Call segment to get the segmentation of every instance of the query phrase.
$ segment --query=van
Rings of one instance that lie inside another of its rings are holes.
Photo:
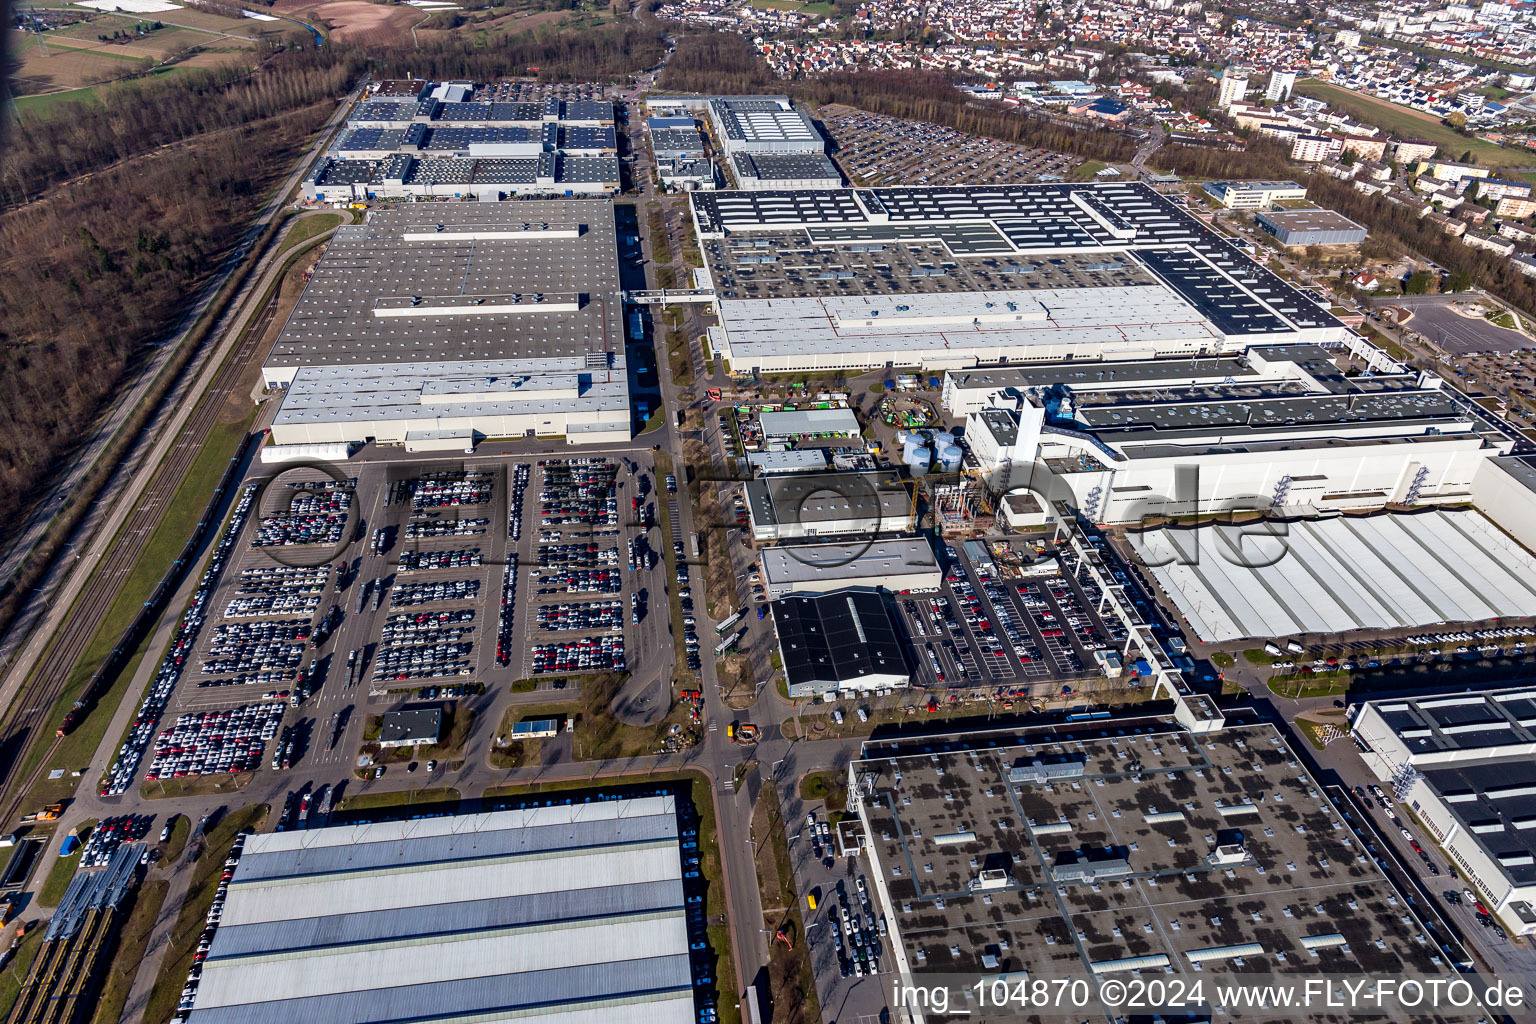
[[[1293,653],[1301,653],[1305,650],[1302,645],[1296,641],[1292,640],[1286,642],[1286,648]]]
[[[1263,648],[1264,651],[1269,654],[1277,657],[1281,656],[1282,652],[1281,648],[1272,643],[1266,643]]]

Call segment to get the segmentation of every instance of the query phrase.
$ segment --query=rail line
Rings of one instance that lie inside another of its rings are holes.
[[[43,653],[16,699],[0,715],[0,792],[10,792],[0,821],[8,821],[64,739],[56,735],[30,775],[17,784],[16,776],[39,729],[46,727],[51,713],[92,637],[98,630],[141,550],[208,438],[224,406],[247,371],[255,364],[260,342],[275,319],[284,273],[274,281],[270,296],[258,316],[247,325],[234,349],[227,355],[129,515],[124,520],[82,594]],[[233,302],[208,337],[211,344],[224,333],[245,303]],[[305,252],[328,237],[322,234],[296,251]]]

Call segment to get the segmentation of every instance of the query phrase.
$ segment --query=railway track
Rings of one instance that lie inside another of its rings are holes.
[[[92,637],[96,633],[140,552],[209,436],[230,396],[257,359],[260,343],[275,318],[283,275],[279,275],[261,312],[246,327],[234,349],[229,352],[141,494],[140,499],[122,523],[84,591],[37,662],[21,692],[0,715],[0,792],[9,793],[0,821],[8,821],[63,739],[55,736],[34,770],[24,780],[16,778],[39,729],[48,727],[48,718]],[[224,334],[245,304],[234,301],[209,336],[209,343]],[[322,235],[297,250],[305,252],[328,236]],[[100,706],[95,713],[111,715],[115,709]]]

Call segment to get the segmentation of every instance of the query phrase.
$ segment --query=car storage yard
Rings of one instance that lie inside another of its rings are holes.
[[[1080,581],[1059,571],[1025,576],[1018,568],[978,558],[963,547],[955,549],[939,592],[899,594],[896,603],[913,642],[914,682],[924,688],[953,691],[969,689],[981,696],[1040,697],[1072,693],[1075,683],[1103,682],[1104,675],[1092,656],[1095,650],[1122,646],[1125,634],[1114,620],[1105,621],[1096,614],[1094,598]]]
[[[356,461],[341,480],[314,466],[264,468],[266,479],[207,601],[205,619],[141,764],[146,783],[351,759],[370,717],[410,702],[473,699],[478,706],[501,702],[514,680],[533,678],[538,695],[560,688],[562,700],[576,697],[580,673],[636,667],[627,656],[632,649],[667,653],[668,608],[657,573],[663,566],[655,520],[656,483],[642,457],[581,456],[516,460]]]

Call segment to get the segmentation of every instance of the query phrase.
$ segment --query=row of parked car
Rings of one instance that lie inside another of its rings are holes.
[[[399,555],[399,572],[424,571],[475,567],[481,565],[482,557],[479,548],[471,548],[442,551],[404,551]]]
[[[493,486],[493,476],[490,472],[475,471],[433,475],[402,483],[410,491],[411,507],[413,513],[435,508],[482,505],[490,502]]]
[[[516,602],[518,559],[515,543],[521,536],[523,500],[531,473],[529,464],[519,463],[513,469],[511,491],[508,504],[508,523],[509,535],[514,543],[509,546],[503,574],[501,600],[497,618],[496,663],[502,666],[509,666],[514,643],[514,629]]]
[[[622,588],[622,577],[617,569],[561,569],[557,568],[543,573],[537,577],[539,595],[563,593],[619,593]]]
[[[220,921],[227,896],[228,885],[238,864],[249,829],[243,829],[236,837],[226,861],[207,916],[205,929],[200,935],[187,981],[181,993],[176,1013],[170,1024],[186,1024],[195,1000],[201,977],[203,964],[207,957]]]
[[[230,709],[189,713],[181,716],[155,740],[153,760],[145,776],[147,780],[251,771],[261,766],[264,743],[276,738],[285,709],[281,703],[258,703]]]
[[[525,463],[519,463],[514,467],[509,502],[509,533],[513,541],[519,540],[522,532],[522,507],[526,490],[531,474],[530,466]]]
[[[422,638],[437,639],[458,639],[473,633],[475,612],[472,608],[420,612],[390,615],[381,630],[381,639],[387,642],[396,640]]]
[[[531,569],[531,573],[538,573],[542,567],[566,566],[577,568],[593,568],[618,565],[618,551],[616,547],[606,547],[590,541],[554,544],[539,547],[537,554],[539,566]]]
[[[469,675],[471,671],[469,656],[473,646],[471,642],[460,640],[393,646],[380,650],[376,656],[372,672],[375,680],[435,679],[459,675]]]
[[[410,583],[396,586],[391,596],[391,607],[413,607],[430,603],[474,600],[478,595],[481,583],[479,579],[461,579],[429,583]]]
[[[615,631],[622,630],[623,620],[622,603],[613,599],[587,603],[563,603],[539,606],[535,613],[535,620],[541,629],[548,631],[591,631],[600,630]]]
[[[83,846],[79,863],[79,868],[100,867],[108,864],[112,856],[123,843],[141,840],[147,835],[153,820],[153,815],[125,815],[104,818],[92,829]]]
[[[234,594],[241,595],[284,594],[322,594],[328,585],[330,565],[307,566],[262,565],[248,568],[241,572],[234,583]]]
[[[128,733],[100,787],[100,796],[121,795],[131,786],[135,774],[150,747],[156,728],[200,632],[214,587],[252,510],[259,485],[250,484],[243,489],[186,611],[177,626],[148,693],[136,714]]]
[[[550,643],[534,644],[531,648],[531,671],[536,674],[555,673],[576,673],[612,670],[626,671],[623,636],[610,634],[605,636]]]
[[[260,519],[251,543],[256,547],[287,546],[311,544],[333,544],[341,540],[351,508],[352,498],[350,491],[333,489],[321,491],[302,491],[294,496],[287,510],[266,515]]]
[[[608,459],[595,459],[547,460],[541,462],[543,481],[539,496],[541,525],[547,527],[565,525],[618,526],[617,483],[618,466]]]
[[[425,539],[467,536],[484,534],[490,519],[481,517],[464,519],[450,518],[427,518],[420,520],[414,519],[406,524],[405,535],[406,539]],[[426,513],[428,517],[439,516],[441,513]]]
[[[846,882],[840,878],[836,884],[838,902],[836,920],[837,927],[833,929],[833,940],[839,963],[840,972],[843,977],[878,974],[885,930],[884,920],[873,910],[865,877],[861,874],[856,882],[858,906],[853,906]]]

